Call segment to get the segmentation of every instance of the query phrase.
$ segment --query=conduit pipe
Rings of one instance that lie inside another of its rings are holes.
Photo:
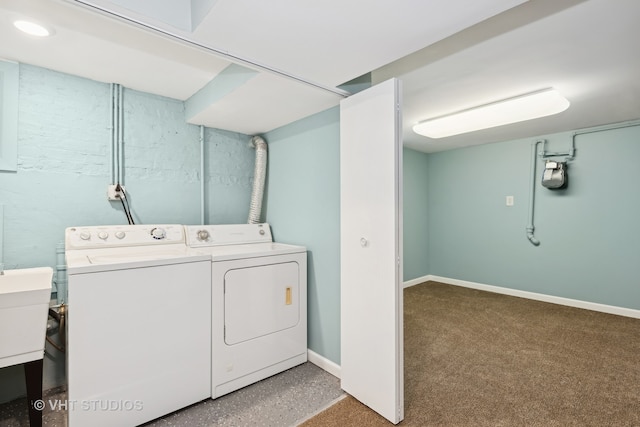
[[[571,145],[568,152],[547,152],[545,145],[547,140],[539,140],[532,143],[531,164],[531,172],[529,208],[528,224],[526,228],[526,234],[529,241],[536,246],[540,245],[540,241],[534,236],[534,212],[535,204],[536,162],[537,157],[546,158],[550,157],[567,156],[562,161],[570,161],[574,159],[576,150],[575,145],[577,136],[587,134],[630,127],[640,126],[640,121],[630,121],[611,125],[603,126],[593,129],[581,131],[577,131],[572,134]],[[538,145],[543,144],[542,152],[538,152]]]
[[[545,158],[563,156],[568,156],[562,160],[566,162],[573,160],[575,156],[575,132],[572,138],[572,142],[569,151],[565,152],[546,152],[546,140],[543,140],[543,146],[542,151],[537,154],[542,158]]]
[[[124,186],[124,101],[123,94],[124,90],[122,85],[118,85],[118,110],[119,114],[118,123],[118,170],[117,183]]]
[[[530,187],[529,209],[528,222],[526,229],[526,234],[528,239],[534,246],[538,246],[540,242],[534,235],[534,210],[535,204],[536,172],[538,149],[538,144],[546,142],[543,140],[539,140],[532,143],[531,162]]]
[[[116,86],[113,82],[110,86],[110,94],[111,114],[110,119],[111,141],[110,147],[111,163],[111,179],[110,184],[116,184],[116,167],[115,163],[116,153],[116,133],[115,126],[116,116],[115,87]]]
[[[204,126],[200,124],[200,136],[199,140],[200,144],[200,178],[201,183],[200,190],[200,201],[201,209],[200,216],[201,224],[204,225],[205,223],[205,160],[204,156],[205,152],[204,145]]]
[[[113,160],[115,168],[115,175],[114,184],[117,184],[119,181],[120,169],[119,160],[120,136],[120,121],[119,84],[115,84],[114,91],[115,117],[114,140],[114,158]]]
[[[123,185],[124,173],[124,150],[123,146],[124,142],[124,114],[123,87],[119,84],[111,83],[111,116],[110,120],[111,134],[111,185],[119,184]]]
[[[58,242],[56,249],[56,273],[55,280],[57,293],[56,294],[57,304],[64,304],[66,300],[67,290],[67,273],[66,275],[67,268],[65,258],[65,242]]]
[[[611,125],[603,126],[593,129],[581,131],[577,131],[573,133],[572,138],[572,148],[575,147],[575,141],[577,136],[587,134],[596,133],[604,131],[620,129],[624,128],[640,126],[640,121],[632,121],[628,122],[619,123]]]
[[[250,207],[248,221],[249,224],[256,224],[260,223],[261,211],[265,180],[266,176],[267,158],[267,143],[259,136],[254,136],[251,140],[251,145],[256,149],[255,159],[254,176]]]
[[[528,224],[526,228],[526,234],[529,241],[535,246],[539,246],[540,242],[534,235],[535,228],[534,223],[535,197],[537,160],[537,157],[545,158],[561,156],[567,156],[563,161],[569,161],[574,159],[575,155],[575,139],[572,139],[572,143],[568,152],[546,152],[546,140],[540,140],[536,141],[532,144],[531,163],[530,193],[529,206],[529,211]],[[538,145],[542,143],[542,151],[538,152]]]

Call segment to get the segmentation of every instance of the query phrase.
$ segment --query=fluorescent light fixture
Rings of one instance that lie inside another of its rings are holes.
[[[38,37],[47,37],[53,35],[54,31],[53,30],[42,25],[31,21],[21,20],[17,20],[12,24],[21,31],[27,34]]]
[[[504,125],[543,117],[559,113],[567,109],[571,103],[554,89],[548,88],[537,91],[453,113],[420,122],[413,127],[414,132],[430,138],[441,138]]]

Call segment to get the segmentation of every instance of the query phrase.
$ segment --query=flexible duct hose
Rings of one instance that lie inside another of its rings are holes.
[[[267,160],[267,145],[263,138],[255,136],[251,139],[251,143],[256,150],[254,176],[253,187],[252,191],[248,221],[249,224],[256,224],[260,223],[261,211],[266,174]]]

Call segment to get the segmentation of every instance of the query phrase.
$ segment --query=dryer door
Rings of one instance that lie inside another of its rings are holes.
[[[225,341],[226,345],[232,345],[263,336],[296,326],[300,320],[299,269],[298,263],[294,262],[280,263],[227,270],[224,278],[225,295],[224,300],[225,334]]]

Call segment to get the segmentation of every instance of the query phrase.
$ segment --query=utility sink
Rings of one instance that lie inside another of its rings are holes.
[[[13,365],[20,364],[43,358],[44,354],[45,338],[52,284],[53,270],[49,267],[6,270],[0,277],[0,368]]]

